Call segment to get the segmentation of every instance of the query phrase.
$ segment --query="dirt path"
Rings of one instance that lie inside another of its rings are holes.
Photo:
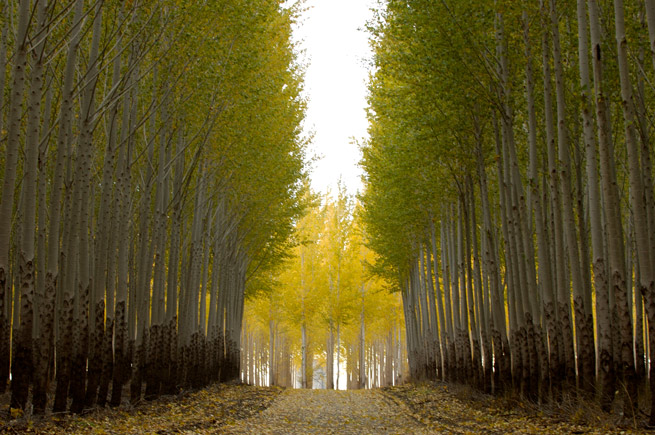
[[[415,434],[432,433],[421,423],[409,415],[379,390],[334,391],[326,390],[287,390],[278,397],[270,408],[251,418],[234,422],[232,425],[221,428],[217,433],[242,434],[246,433],[269,434]]]
[[[621,434],[639,434],[645,432],[628,427],[618,428],[606,420],[598,420],[598,416],[581,409],[575,413],[576,422],[532,411],[521,406],[505,409],[494,406],[496,398],[479,396],[476,401],[457,396],[465,392],[453,393],[446,385],[422,386],[405,385],[380,390],[331,391],[327,390],[286,390],[273,401],[270,407],[248,418],[230,422],[211,433],[230,434],[458,434],[462,435],[473,434],[497,435],[586,434],[590,435]]]

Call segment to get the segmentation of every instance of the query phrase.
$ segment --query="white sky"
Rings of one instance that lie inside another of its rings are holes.
[[[375,0],[305,0],[306,10],[294,32],[295,41],[300,41],[300,49],[304,50],[299,59],[306,67],[305,84],[305,95],[308,99],[307,115],[304,127],[306,134],[315,133],[309,154],[321,158],[314,164],[311,176],[312,188],[318,192],[336,191],[337,180],[341,178],[350,194],[355,194],[362,186],[360,177],[362,172],[358,166],[361,155],[354,139],[360,142],[367,134],[367,122],[365,113],[368,71],[366,63],[371,57],[365,25],[371,16],[370,9],[376,4]],[[339,389],[346,389],[345,361],[340,367]]]
[[[301,63],[306,66],[305,91],[308,102],[307,116],[304,127],[307,134],[314,132],[314,140],[309,153],[320,158],[314,165],[311,175],[312,188],[316,191],[325,192],[329,189],[335,192],[337,180],[341,177],[349,193],[353,194],[361,189],[361,171],[358,165],[361,155],[353,138],[359,141],[366,136],[367,121],[365,116],[367,68],[365,61],[371,57],[365,25],[371,14],[370,9],[375,4],[374,0],[307,0],[305,5],[308,9],[301,18],[299,24],[294,30],[294,38],[300,42],[300,48],[305,51],[300,57]]]

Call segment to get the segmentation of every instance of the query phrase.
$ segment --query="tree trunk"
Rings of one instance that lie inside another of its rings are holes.
[[[34,351],[34,380],[32,402],[34,415],[39,415],[45,412],[49,382],[52,373],[48,374],[54,354],[53,338],[54,312],[55,294],[49,292],[50,288],[47,279],[48,272],[46,259],[48,254],[47,245],[47,199],[46,158],[49,139],[50,117],[53,90],[50,86],[47,91],[42,126],[42,131],[46,132],[41,139],[41,147],[39,156],[38,195],[39,210],[38,225],[39,229],[37,255],[38,259],[36,291],[36,313],[35,317],[39,325],[40,335],[34,339],[35,346]]]
[[[124,99],[121,126],[121,143],[117,165],[118,175],[116,185],[115,208],[118,212],[118,229],[117,276],[117,282],[116,301],[114,318],[115,326],[114,349],[114,363],[112,377],[112,391],[110,405],[115,407],[120,405],[122,397],[122,388],[129,376],[129,369],[130,359],[128,353],[128,343],[131,338],[128,332],[128,314],[127,307],[129,267],[129,244],[130,240],[129,219],[131,208],[131,202],[129,196],[131,181],[130,165],[131,161],[131,129],[136,117],[137,95],[136,84],[133,77],[138,76],[138,67],[134,74],[127,78],[131,88],[131,96]],[[130,66],[132,63],[133,53],[130,53]]]
[[[560,185],[562,189],[562,199],[564,238],[566,244],[573,286],[576,332],[578,343],[577,349],[579,386],[586,391],[593,391],[594,384],[595,360],[593,337],[593,325],[589,322],[591,314],[590,297],[585,294],[585,289],[580,268],[580,259],[572,200],[572,190],[570,181],[572,174],[570,165],[569,142],[566,121],[566,109],[564,77],[560,52],[559,31],[559,21],[556,10],[555,0],[550,0],[550,14],[552,29],[553,53],[556,85],[558,130],[558,152]]]
[[[93,31],[86,78],[82,92],[82,112],[80,118],[80,135],[77,153],[76,186],[76,201],[79,205],[79,226],[75,227],[79,232],[79,273],[76,289],[79,290],[78,309],[75,323],[77,327],[76,344],[72,369],[71,390],[73,401],[71,408],[72,412],[78,413],[83,410],[85,399],[86,368],[87,364],[89,324],[88,309],[90,286],[92,282],[91,269],[92,263],[89,259],[89,227],[92,220],[91,215],[92,211],[90,202],[93,196],[91,186],[91,171],[94,157],[93,136],[96,121],[95,106],[95,94],[99,68],[99,47],[102,30],[102,9],[103,3],[98,2],[95,8],[93,22]],[[104,300],[101,304],[102,317],[104,317]],[[105,328],[101,328],[103,334]],[[103,336],[99,335],[100,341]]]
[[[432,345],[436,361],[437,379],[443,379],[443,362],[445,357],[442,353],[442,344],[446,345],[445,334],[443,304],[439,283],[438,270],[438,263],[436,249],[436,237],[433,219],[429,218],[430,230],[430,236],[431,244],[426,247],[426,254],[428,291],[431,317],[434,323],[432,330]],[[433,263],[434,265],[434,273],[433,270]],[[435,285],[436,287],[436,295],[435,292]]]
[[[308,365],[307,332],[306,325],[303,323],[301,326],[302,341],[301,348],[301,388],[305,389],[309,388],[308,377]]]
[[[326,349],[326,389],[334,389],[334,338],[333,321],[330,319],[328,327],[328,335]]]
[[[14,198],[16,183],[16,174],[21,132],[21,119],[28,60],[27,55],[29,41],[27,37],[30,19],[30,1],[22,1],[18,7],[18,24],[16,36],[17,41],[12,72],[13,82],[10,91],[9,106],[7,118],[8,127],[5,151],[3,188],[0,200],[0,304],[0,351],[0,390],[5,390],[10,368],[10,326],[7,308],[5,302],[12,288],[10,280],[9,263],[10,238],[12,226],[12,214],[14,207]],[[12,404],[20,406],[20,402],[26,402],[30,368],[22,374],[19,367],[19,379],[13,381],[18,383],[16,391],[20,391],[19,396],[12,399]],[[21,355],[17,363],[25,363],[30,355],[24,353],[30,351],[21,344]],[[26,301],[26,310],[31,310],[31,301]],[[25,275],[32,272],[25,270]],[[24,340],[28,339],[25,331]],[[31,338],[31,329],[29,333]]]
[[[358,387],[356,388],[362,389],[366,388],[366,375],[365,352],[365,317],[364,313],[365,301],[365,287],[363,283],[361,286],[361,304],[362,302],[360,317],[359,347],[359,372]]]
[[[608,412],[614,395],[615,387],[614,367],[612,362],[611,323],[609,304],[609,296],[603,245],[604,230],[601,221],[601,204],[598,183],[596,148],[590,92],[591,84],[588,64],[589,46],[587,32],[588,30],[586,8],[584,0],[577,0],[579,68],[583,107],[582,116],[586,158],[587,189],[590,211],[591,236],[593,256],[594,285],[596,294],[596,308],[598,343],[599,389],[601,407]]]
[[[29,93],[24,165],[23,170],[24,188],[22,205],[22,233],[19,260],[20,304],[20,323],[18,334],[14,339],[16,343],[12,372],[12,388],[11,407],[24,409],[27,403],[29,387],[33,380],[34,370],[33,363],[34,301],[35,285],[34,275],[35,269],[35,248],[37,183],[40,130],[40,111],[43,92],[43,82],[45,37],[34,47],[35,59],[32,67],[31,88]],[[41,1],[36,6],[37,33],[45,31],[46,23],[46,1]],[[27,20],[23,15],[24,4],[20,6],[20,21]],[[22,30],[20,26],[25,26],[28,22],[19,22],[19,37]]]
[[[0,393],[4,393],[8,385],[10,366],[10,336],[8,314],[9,304],[7,303],[8,293],[6,286],[7,272],[6,269],[0,277],[0,375]],[[0,95],[5,95],[6,68],[7,58],[7,35],[9,28],[5,20],[0,36]],[[5,130],[3,125],[4,117],[0,115],[0,131]],[[5,9],[8,4],[4,3]]]
[[[531,193],[530,197],[534,214],[539,263],[539,283],[541,291],[545,321],[548,333],[548,341],[550,346],[547,359],[541,361],[542,400],[546,400],[548,386],[550,383],[555,397],[559,397],[561,379],[556,370],[560,367],[559,357],[559,343],[557,331],[557,315],[553,284],[550,250],[550,242],[546,234],[544,211],[542,207],[539,188],[537,147],[537,127],[534,97],[534,86],[532,66],[532,57],[529,37],[528,16],[524,10],[524,16],[526,53],[527,63],[526,71],[527,83],[527,97],[529,124],[528,138],[530,155],[530,166],[529,181]]]
[[[594,91],[596,102],[596,119],[598,127],[598,136],[600,163],[600,177],[605,209],[606,223],[608,242],[610,274],[608,281],[616,302],[615,306],[619,324],[617,329],[620,336],[619,341],[621,369],[618,376],[626,383],[625,397],[626,411],[632,412],[632,405],[636,399],[635,371],[632,344],[632,321],[627,298],[627,291],[625,278],[624,247],[620,211],[620,205],[614,169],[614,159],[610,135],[610,126],[608,122],[605,94],[603,88],[603,65],[601,41],[601,31],[598,6],[596,0],[588,0],[592,48],[594,84]]]
[[[544,106],[546,130],[546,136],[548,163],[550,203],[551,213],[553,222],[551,235],[554,239],[554,261],[553,283],[555,299],[558,306],[558,315],[562,338],[562,352],[564,359],[560,361],[561,365],[556,370],[563,381],[573,382],[575,378],[575,358],[571,325],[569,284],[565,271],[564,234],[563,230],[559,182],[557,174],[555,144],[555,134],[552,107],[552,91],[549,46],[550,39],[548,31],[544,30],[542,37],[543,71],[544,77]],[[548,29],[546,17],[544,15],[544,29]]]

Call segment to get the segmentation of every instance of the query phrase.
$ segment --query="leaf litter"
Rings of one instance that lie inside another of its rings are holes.
[[[117,408],[96,409],[83,415],[48,415],[39,418],[27,416],[11,419],[7,411],[0,414],[0,433],[15,434],[31,433],[44,434],[286,434],[552,434],[631,434],[645,432],[627,427],[623,428],[604,420],[594,421],[588,417],[582,422],[550,414],[542,407],[513,403],[509,406],[497,398],[468,392],[464,388],[442,384],[405,385],[373,390],[336,391],[332,390],[297,390],[274,387],[256,387],[237,384],[218,384],[199,391],[182,393],[175,396],[165,396],[155,401],[142,403],[137,406],[122,405]]]
[[[408,413],[426,425],[432,433],[464,434],[630,434],[653,433],[616,424],[608,414],[594,413],[586,409],[586,415],[581,416],[588,404],[577,404],[577,412],[573,412],[557,409],[557,405],[538,406],[482,394],[464,386],[449,385],[442,383],[416,385],[405,385],[383,388],[384,393]]]
[[[7,421],[5,412],[0,419],[0,433],[17,434],[29,433],[44,434],[155,434],[159,435],[178,434],[213,433],[220,427],[234,421],[247,418],[267,408],[284,389],[277,387],[256,387],[239,384],[216,384],[202,390],[182,393],[174,396],[166,396],[151,402],[145,401],[134,407],[122,405],[117,408],[103,408],[81,415],[48,415],[44,417],[31,419],[24,417],[20,419]]]

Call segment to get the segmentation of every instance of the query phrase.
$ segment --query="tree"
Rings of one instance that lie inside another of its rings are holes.
[[[53,411],[64,412],[71,397],[73,412],[105,403],[111,390],[111,405],[120,405],[122,386],[131,381],[132,401],[141,400],[144,381],[147,399],[188,386],[199,387],[211,381],[238,378],[241,321],[248,284],[268,275],[288,254],[293,225],[305,207],[302,202],[306,139],[300,135],[305,106],[300,96],[302,78],[291,41],[291,29],[299,7],[266,0],[246,3],[236,0],[181,4],[164,0],[145,5],[137,2],[87,2],[80,0],[64,4],[46,1],[2,3],[2,21],[5,25],[0,38],[1,80],[0,122],[7,126],[0,139],[7,143],[2,169],[4,187],[0,207],[3,247],[0,257],[0,333],[2,388],[7,382],[12,354],[12,408],[26,408],[31,384],[35,413],[44,413],[50,379],[57,379]],[[193,238],[184,240],[185,228],[191,228]]]
[[[364,144],[362,164],[366,172],[362,219],[376,258],[373,270],[402,288],[411,377],[439,375],[495,392],[511,389],[531,400],[562,400],[562,389],[598,390],[604,410],[611,407],[615,366],[627,386],[622,402],[629,416],[635,409],[639,367],[644,359],[641,298],[649,304],[652,212],[652,150],[648,150],[650,131],[645,122],[649,98],[643,84],[653,72],[645,71],[638,56],[627,56],[628,38],[633,36],[636,48],[652,43],[652,32],[645,36],[646,22],[655,10],[651,4],[626,6],[616,1],[613,15],[602,18],[615,25],[616,49],[605,45],[599,5],[594,1],[573,3],[549,1],[535,4],[498,1],[476,2],[388,1],[370,24],[375,66],[369,88],[369,140]],[[430,360],[432,341],[440,338],[443,373]],[[631,23],[627,16],[643,17],[643,26]],[[599,379],[593,350],[599,346]],[[631,238],[640,241],[633,256]],[[633,92],[633,80],[637,80],[638,99]],[[534,47],[541,46],[541,56],[534,56]],[[598,336],[593,335],[593,321],[597,323]],[[596,295],[596,311],[592,306],[592,294]],[[431,254],[434,267],[426,267]],[[632,276],[638,281],[633,292]]]

